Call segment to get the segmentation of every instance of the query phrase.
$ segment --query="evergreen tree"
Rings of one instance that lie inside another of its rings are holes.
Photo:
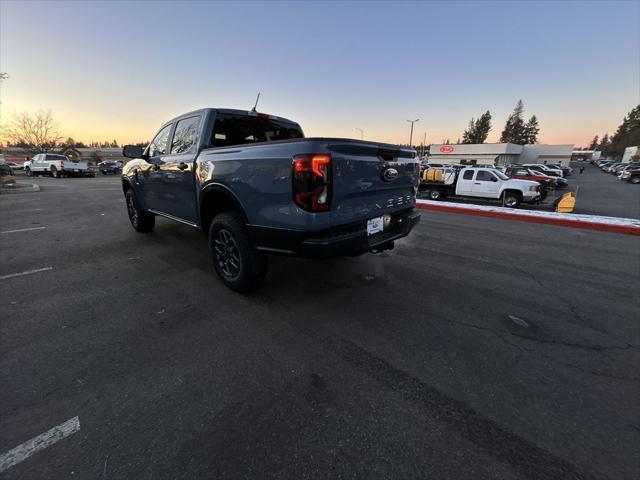
[[[534,114],[526,124],[524,128],[524,137],[523,135],[524,144],[533,144],[537,143],[537,137],[539,133],[539,127],[537,118]]]
[[[462,142],[464,144],[481,144],[485,142],[491,129],[491,115],[488,110],[476,120],[473,118],[470,120],[468,128],[464,132]]]
[[[523,118],[524,108],[522,100],[519,100],[516,105],[513,112],[510,115],[507,120],[503,131],[500,138],[500,143],[510,143],[523,144],[525,139],[525,126]]]
[[[474,143],[472,139],[475,133],[476,127],[476,123],[474,119],[475,118],[472,118],[469,123],[469,125],[467,129],[463,132],[462,143],[465,144],[470,144]]]
[[[485,142],[491,129],[491,121],[492,117],[488,109],[475,123],[475,127],[474,134],[472,138],[473,142],[471,143],[481,144]]]
[[[640,145],[640,105],[638,105],[625,116],[622,123],[618,128],[615,133],[610,139],[610,145],[607,154],[614,158],[620,159],[624,153],[625,149],[630,146]]]
[[[588,150],[596,150],[598,146],[599,136],[597,135],[595,135],[589,146]]]
[[[611,142],[608,133],[604,133],[606,134],[602,137],[597,149],[601,151],[604,158],[607,158],[608,155],[610,150]]]

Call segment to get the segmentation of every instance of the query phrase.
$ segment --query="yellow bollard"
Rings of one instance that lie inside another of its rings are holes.
[[[559,198],[555,202],[555,211],[562,213],[569,213],[573,212],[575,206],[576,200],[576,192],[566,192]]]

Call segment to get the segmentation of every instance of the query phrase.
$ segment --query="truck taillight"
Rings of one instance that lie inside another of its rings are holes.
[[[305,210],[315,212],[325,211],[330,209],[332,176],[331,169],[331,156],[324,154],[294,155],[292,165],[292,176],[293,198],[296,205]]]

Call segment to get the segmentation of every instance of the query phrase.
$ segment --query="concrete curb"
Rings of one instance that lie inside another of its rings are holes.
[[[572,228],[596,230],[617,233],[636,235],[640,235],[640,220],[628,219],[620,219],[619,224],[604,220],[611,217],[601,217],[603,221],[598,221],[598,216],[589,216],[589,220],[578,218],[568,218],[566,214],[546,212],[542,215],[537,215],[533,212],[504,211],[498,207],[487,209],[480,206],[466,205],[460,205],[449,203],[442,203],[426,202],[418,200],[416,207],[421,209],[496,218],[500,218],[526,222],[564,226]]]
[[[28,193],[40,191],[40,187],[36,184],[25,184],[17,183],[15,184],[7,184],[0,187],[0,194],[9,194]],[[14,185],[10,187],[9,185]]]

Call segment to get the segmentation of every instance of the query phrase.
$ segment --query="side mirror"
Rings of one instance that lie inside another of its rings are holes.
[[[496,177],[492,177],[492,180],[490,181],[494,182],[498,182],[498,179]]]
[[[127,145],[123,147],[123,156],[130,158],[141,158],[143,154],[143,148],[139,146],[131,145]]]

